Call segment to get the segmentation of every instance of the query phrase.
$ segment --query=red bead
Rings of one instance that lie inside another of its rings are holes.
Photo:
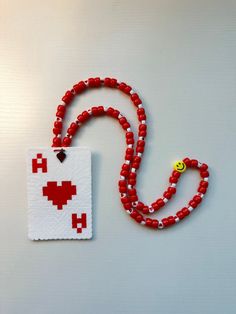
[[[200,182],[200,187],[202,187],[207,188],[208,186],[208,182],[203,180],[201,181]]]
[[[142,210],[144,206],[145,205],[141,202],[138,202],[137,207],[136,205],[137,210]]]
[[[190,212],[188,208],[187,207],[183,207],[185,208],[181,208],[183,209],[181,210],[184,215],[184,217],[190,214]]]
[[[56,147],[60,147],[61,145],[61,138],[57,137],[54,137],[53,140],[53,146]]]
[[[130,195],[130,199],[132,202],[136,202],[138,199],[138,197],[136,195],[132,195],[131,197]]]
[[[126,177],[128,177],[129,173],[127,170],[121,170],[120,175]]]
[[[133,157],[133,154],[126,154],[125,156],[125,160],[127,160],[131,161]]]
[[[162,222],[164,226],[168,226],[169,222],[168,224],[168,220],[169,219],[165,218],[161,220],[163,221]]]
[[[201,171],[200,174],[202,178],[209,177],[209,172],[207,171]]]
[[[63,105],[58,105],[57,110],[58,111],[66,112],[64,111],[66,111],[66,107]]]
[[[57,128],[53,128],[53,132],[55,135],[59,135],[61,133],[61,129]]]
[[[113,78],[105,78],[104,81],[104,85],[107,87],[112,87],[113,88],[117,86],[117,80]]]
[[[144,218],[140,215],[137,215],[136,217],[136,221],[140,223],[143,219]]]
[[[181,210],[177,212],[176,215],[181,221],[185,216],[182,211],[183,210]]]
[[[138,135],[141,137],[146,137],[147,133],[146,131],[139,131]]]
[[[119,120],[119,121],[121,125],[127,122],[127,119],[125,117],[121,117]]]
[[[130,94],[130,91],[133,89],[131,87],[127,85],[124,89],[124,91],[126,94]]]
[[[115,118],[119,118],[118,117],[120,113],[118,110],[113,110],[112,116]]]
[[[184,158],[183,161],[187,167],[191,165],[191,160],[188,158]]]
[[[136,98],[133,102],[135,106],[140,106],[138,105],[142,104],[142,100],[141,102],[140,98]]]
[[[198,205],[202,200],[202,199],[199,195],[195,195],[193,198],[193,199]]]
[[[146,218],[146,225],[148,226],[152,226],[152,222],[153,220],[149,218]]]
[[[113,87],[117,87],[117,80],[113,78],[110,80],[110,87],[115,88]]]
[[[57,111],[56,116],[62,118],[63,120],[65,113],[65,111]]]
[[[167,191],[172,194],[175,194],[176,192],[176,188],[172,187],[168,187]]]
[[[144,151],[144,147],[137,146],[136,148],[136,152],[139,153],[143,153]]]
[[[190,161],[192,162],[190,163],[191,167],[192,167],[196,168],[198,165],[198,161],[194,159]]]
[[[131,172],[130,174],[129,172],[129,178],[136,179],[136,175],[137,177],[136,173]]]
[[[145,145],[145,141],[143,140],[138,140],[137,145],[137,146],[144,147]]]
[[[158,207],[159,205],[159,208],[163,207],[165,205],[165,201],[164,203],[163,198],[162,200],[161,198],[157,200],[156,203]]]
[[[123,187],[127,185],[125,180],[119,180],[119,184],[118,182],[119,186],[123,186]]]
[[[163,195],[166,199],[170,199],[172,195],[172,194],[166,191],[166,193],[165,191]]]
[[[81,81],[73,86],[73,90],[74,90],[76,94],[78,94],[82,92],[86,89],[86,85],[84,81]]]
[[[139,108],[137,111],[138,116],[139,115],[141,115],[145,114],[145,112],[144,108]]]
[[[54,123],[54,127],[57,128],[62,129],[62,122],[60,121],[55,121]]]
[[[137,216],[138,215],[140,214],[135,210],[134,209],[130,215],[131,217],[135,219]]]
[[[71,143],[71,138],[67,137],[64,137],[63,142],[62,140],[62,145],[66,147],[68,147]]]
[[[177,183],[178,182],[178,178],[170,176],[172,177],[169,178],[169,182],[172,183]]]
[[[138,120],[141,121],[146,121],[146,115],[144,114],[140,114],[142,115],[138,115]]]
[[[146,131],[147,127],[147,125],[145,124],[140,124],[139,126],[139,130],[142,131]]]
[[[190,206],[194,208],[198,207],[197,206],[197,203],[193,200],[192,199],[189,203]]]
[[[172,225],[175,224],[175,220],[173,216],[170,216],[166,219],[168,219],[168,225]]]
[[[120,187],[119,188],[119,192],[122,193],[126,193],[127,192],[127,188],[122,186]]]
[[[159,222],[158,220],[154,219],[152,221],[152,227],[154,228],[158,228]]]
[[[130,165],[126,164],[123,164],[122,167],[123,170],[129,170],[130,169]]]
[[[208,169],[208,165],[207,165],[203,163],[200,167],[200,171],[206,171]]]
[[[126,123],[122,124],[122,128],[125,130],[126,130],[131,127],[130,126],[130,125],[127,121]]]
[[[143,214],[148,214],[149,213],[149,209],[148,206],[144,206],[142,212],[143,210]]]
[[[129,177],[128,181],[128,185],[129,184],[133,186],[137,185],[136,184],[136,180],[134,179],[130,179]]]
[[[207,190],[207,189],[203,187],[199,187],[198,190],[199,193],[205,194]]]
[[[104,80],[104,84],[106,87],[110,87],[110,83],[111,79],[109,78],[105,78]]]
[[[75,123],[71,123],[71,124],[67,131],[68,134],[73,136],[76,132],[78,128],[78,125]]]
[[[180,177],[181,173],[175,170],[172,172],[172,176],[178,178]]]
[[[160,210],[160,205],[159,205],[155,202],[151,204],[151,206],[156,212],[159,208]]]
[[[135,93],[131,95],[131,100],[133,101],[138,98],[139,98],[139,97],[137,93]]]
[[[132,168],[139,169],[140,164],[138,163],[132,163]]]
[[[123,204],[123,205],[126,210],[130,210],[132,207],[130,203],[125,203],[127,204]]]
[[[126,138],[133,138],[134,136],[133,132],[126,132]]]
[[[68,105],[72,100],[74,96],[72,92],[71,91],[67,91],[63,97],[62,96],[62,101],[66,104]]]
[[[127,197],[122,197],[121,200],[122,203],[125,204],[129,202],[129,198]]]

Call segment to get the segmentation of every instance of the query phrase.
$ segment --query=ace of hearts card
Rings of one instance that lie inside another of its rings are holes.
[[[92,236],[92,212],[91,189],[91,152],[86,148],[82,148],[74,147],[61,149],[49,148],[29,149],[27,157],[28,219],[28,235],[31,240],[70,239],[90,239]]]

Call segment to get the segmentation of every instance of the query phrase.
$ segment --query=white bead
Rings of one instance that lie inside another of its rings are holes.
[[[198,162],[198,167],[199,169],[202,165],[202,163],[200,162]]]
[[[167,203],[168,201],[168,199],[167,198],[163,198],[164,203]]]
[[[135,92],[132,88],[130,92],[131,95],[135,93]]]
[[[125,180],[125,177],[124,176],[120,176],[120,180]]]
[[[89,109],[86,111],[91,115],[92,115],[92,111],[93,110]]]
[[[143,221],[142,219],[141,224],[144,225],[145,223],[144,219]]]
[[[128,189],[132,189],[132,185],[128,185]]]
[[[140,105],[139,103],[138,108],[142,108],[143,107],[141,103]]]
[[[63,100],[61,104],[62,106],[66,106],[66,104]]]
[[[131,172],[134,173],[136,172],[136,169],[135,168],[131,168]]]
[[[130,216],[131,212],[128,210],[126,210],[126,214],[127,212]]]
[[[142,119],[141,124],[146,124],[146,122],[147,121],[143,120]]]
[[[133,148],[133,146],[134,145],[130,144],[126,146],[129,148]]]
[[[108,109],[109,108],[104,106],[104,111],[106,112]]]
[[[163,223],[161,222],[159,222],[158,227],[158,229],[163,229],[164,227]]]
[[[154,212],[154,209],[151,207],[149,207],[149,212],[152,213]]]
[[[180,221],[181,220],[177,217],[175,217],[175,221],[176,223]]]
[[[190,212],[193,211],[194,208],[190,206],[187,207]]]
[[[129,165],[130,164],[130,160],[125,160],[125,164]]]
[[[135,207],[137,207],[138,202],[136,201],[137,202],[132,202],[132,206]]]
[[[207,182],[208,182],[208,177],[205,177],[203,180]]]
[[[118,116],[118,120],[119,119],[123,117],[120,113]]]
[[[171,182],[170,187],[176,187],[176,183],[172,183]]]
[[[144,137],[139,137],[138,140],[144,140]]]
[[[131,128],[127,128],[126,132],[127,130],[127,132],[131,132]]]
[[[143,156],[142,155],[142,153],[138,152],[137,155],[139,157]]]

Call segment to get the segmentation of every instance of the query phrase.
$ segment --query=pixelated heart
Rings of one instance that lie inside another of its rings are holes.
[[[63,209],[63,205],[67,205],[67,202],[72,199],[72,195],[76,195],[76,187],[74,184],[73,186],[71,181],[63,181],[61,182],[61,186],[55,181],[51,181],[47,182],[47,185],[42,188],[43,196],[47,196],[48,201],[52,201],[52,204],[56,206],[58,210]]]

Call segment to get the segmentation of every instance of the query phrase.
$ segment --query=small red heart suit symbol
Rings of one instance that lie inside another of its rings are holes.
[[[57,209],[63,209],[63,205],[67,205],[68,200],[71,200],[73,195],[76,195],[76,187],[74,184],[73,186],[71,181],[63,181],[61,182],[61,186],[55,181],[51,181],[47,182],[47,185],[42,188],[43,194],[43,196],[47,196],[48,201],[52,201],[53,205],[57,206]]]

